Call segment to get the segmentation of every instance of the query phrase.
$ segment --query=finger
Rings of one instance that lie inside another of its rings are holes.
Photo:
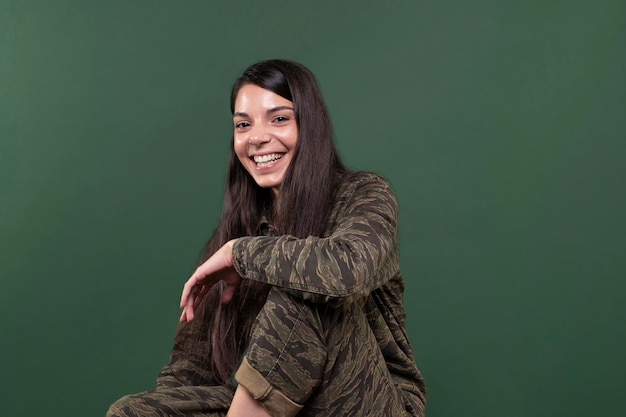
[[[183,308],[187,303],[190,291],[189,285],[189,281],[187,281],[184,286],[183,289],[181,296],[180,304],[180,308]]]
[[[185,307],[187,321],[192,321],[194,317],[194,308],[195,296],[195,292],[193,289],[188,299],[188,302]]]
[[[194,315],[193,311],[194,310],[189,307],[185,307],[182,312],[180,318],[179,317],[180,322],[190,322],[194,319]]]
[[[195,286],[199,284],[198,280],[193,276],[184,284],[182,295],[181,293],[181,297],[180,306],[181,308],[188,304],[189,298],[195,287]]]
[[[234,296],[237,286],[227,284],[223,290],[221,297],[221,301],[223,304],[227,304],[231,301]]]
[[[197,309],[204,298],[209,289],[208,287],[203,285],[200,290],[195,299],[193,306],[194,309]]]

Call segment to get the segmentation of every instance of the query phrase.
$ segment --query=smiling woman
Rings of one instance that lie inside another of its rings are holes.
[[[242,86],[237,95],[233,120],[234,124],[234,148],[240,162],[260,187],[271,188],[276,195],[294,154],[298,137],[298,128],[292,102],[270,91],[253,84],[247,84]]]
[[[199,266],[185,284],[181,299],[182,314],[169,363],[160,371],[155,390],[124,397],[111,406],[107,416],[269,416],[424,416],[426,396],[424,381],[416,365],[405,330],[404,285],[399,269],[396,198],[386,182],[376,174],[347,171],[336,154],[327,109],[311,71],[294,62],[274,60],[258,63],[247,69],[234,85],[231,97],[234,131],[221,221],[206,247]]]

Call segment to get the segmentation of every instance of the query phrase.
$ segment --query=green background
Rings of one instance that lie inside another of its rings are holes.
[[[229,93],[232,82],[248,64],[267,58],[287,58],[302,62],[315,72],[329,105],[340,152],[350,168],[378,171],[389,179],[399,198],[401,264],[407,287],[408,332],[429,389],[428,416],[622,416],[626,407],[626,310],[624,306],[626,267],[626,3],[622,1],[236,1],[0,1],[0,349],[2,416],[98,416],[119,396],[152,388],[156,374],[167,358],[176,324],[180,289],[193,268],[199,251],[219,218],[230,132]]]

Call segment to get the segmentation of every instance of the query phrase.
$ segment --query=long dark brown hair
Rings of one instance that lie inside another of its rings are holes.
[[[269,60],[252,65],[236,80],[231,93],[231,114],[240,88],[247,84],[253,84],[273,92],[293,102],[298,131],[298,138],[293,157],[279,190],[278,196],[274,198],[270,190],[259,187],[237,159],[231,139],[230,155],[221,220],[201,254],[200,264],[207,259],[229,240],[244,236],[255,236],[259,234],[258,227],[263,215],[269,216],[275,229],[280,234],[287,234],[300,238],[323,235],[332,206],[334,191],[342,176],[347,172],[338,155],[333,140],[332,129],[326,105],[314,76],[307,68],[295,62],[283,60]],[[227,305],[220,304],[221,285],[217,285],[209,292],[200,307],[198,320],[206,320],[210,359],[213,374],[217,380],[226,383],[239,364],[249,341],[250,328],[264,303],[269,289],[267,285],[245,279],[233,300]]]

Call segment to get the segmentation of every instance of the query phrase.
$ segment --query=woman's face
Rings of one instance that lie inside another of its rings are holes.
[[[240,162],[260,187],[271,188],[276,195],[293,156],[298,138],[298,129],[292,102],[270,91],[253,84],[247,84],[240,88],[235,101],[233,118],[234,130],[234,150]]]

